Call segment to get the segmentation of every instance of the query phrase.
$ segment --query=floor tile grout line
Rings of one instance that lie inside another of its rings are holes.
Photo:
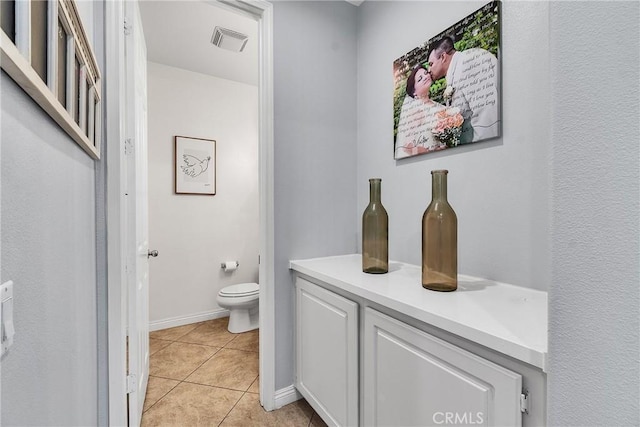
[[[251,389],[253,385],[256,381],[259,381],[259,378],[260,376],[258,371],[258,375],[251,384],[247,390],[248,393],[250,388]],[[258,392],[256,393],[251,392],[251,393],[260,395],[259,388],[260,388],[258,383],[258,385]]]
[[[214,357],[218,352],[222,350],[222,348],[218,348],[218,350],[208,358],[199,365],[182,380],[180,381],[184,381],[188,378],[199,369],[206,363]]]
[[[143,410],[143,415],[156,405],[158,403],[172,391],[179,385],[182,384],[183,381],[179,381],[178,383],[174,385],[171,389],[164,394],[157,400],[145,410]],[[178,380],[173,380],[176,381]]]
[[[251,386],[255,380],[255,378],[252,382],[247,388],[246,390],[240,390],[221,386],[202,383],[191,381],[187,381],[187,379],[181,381],[190,384],[200,385],[210,387],[222,389],[239,392],[244,393],[248,393],[248,390]],[[250,393],[253,394],[257,394],[255,393]]]
[[[175,341],[171,340],[157,338],[153,338],[150,336],[149,335],[149,340],[154,339],[154,340],[163,341],[167,342],[167,345],[166,345],[160,349],[156,350],[153,354],[157,353],[159,351],[167,347],[173,343]],[[151,352],[149,355],[150,357],[152,354]],[[149,344],[149,348],[150,350],[150,346]]]
[[[150,375],[148,376],[152,377],[169,380],[181,382],[185,380],[183,380],[174,378],[166,377],[168,376],[163,376],[155,374],[154,375]]]
[[[235,391],[239,391],[245,393],[247,393],[252,384],[256,381],[257,378],[259,378],[259,373],[249,385],[246,390],[242,391],[243,390],[237,390],[224,387],[214,386],[208,384],[204,384],[191,381],[187,381],[189,377],[199,369],[206,363],[222,350],[225,349],[223,348],[225,347],[221,348],[213,355],[199,366],[193,371],[185,377],[185,379],[180,381],[191,383],[189,384],[195,384],[221,388]],[[256,352],[243,351],[246,353],[254,353]],[[239,350],[237,351],[241,351],[243,350]]]
[[[254,393],[247,390],[236,389],[228,387],[223,387],[223,386],[207,384],[193,381],[189,381],[185,378],[184,380],[178,380],[174,378],[164,377],[156,375],[152,375],[152,377],[162,379],[174,381],[178,382],[174,388],[181,383],[184,383],[194,385],[198,385],[216,388],[244,393],[246,392],[252,394],[260,394],[258,393]],[[249,388],[252,386],[250,384]],[[254,380],[251,384],[253,384]]]
[[[145,411],[143,409],[143,415],[157,404],[172,391],[181,384],[185,382],[184,380],[177,380],[172,378],[168,378],[155,375],[152,375],[159,378],[168,379],[173,381],[177,381],[179,382],[161,397]],[[179,339],[189,334],[200,326],[195,326],[194,328],[182,335],[171,340],[167,339],[157,338],[152,338],[154,339],[163,341],[167,341],[170,343],[165,346],[154,353],[155,354],[169,346],[174,343],[179,343]],[[217,349],[213,354],[193,371],[187,375],[186,379],[198,369],[205,363],[209,360],[223,348],[221,347],[214,347]],[[207,346],[212,347],[214,346]],[[152,354],[148,355],[151,356]]]
[[[240,401],[245,396],[247,392],[244,392],[237,401],[228,412],[218,425],[218,427],[224,422],[237,405]]]
[[[151,349],[151,340],[160,341],[162,341],[167,342],[167,346],[171,344],[174,341],[168,340],[163,340],[149,336],[149,349]]]
[[[190,341],[176,341],[173,343],[180,344],[184,344],[201,345],[220,348],[225,348],[225,345],[227,344],[219,345],[214,345],[206,343]]]
[[[167,341],[172,341],[174,342],[187,335],[197,328],[195,328],[191,330],[190,331],[178,336],[179,337],[169,339],[167,338],[156,338],[150,336],[152,335],[149,335],[149,338],[157,339]]]
[[[259,351],[244,350],[240,349],[228,348],[224,347],[221,349],[232,350],[239,351],[247,353],[259,353]]]
[[[152,375],[161,378],[170,379],[176,381],[185,381],[196,371],[209,361],[217,354],[226,347],[216,347],[204,344],[195,344],[200,345],[208,347],[217,349],[210,357],[205,360],[192,371],[188,373],[186,377],[180,380],[174,378],[159,376],[161,375]],[[234,349],[226,349],[231,350],[241,351],[245,353],[255,353],[257,352],[244,350]],[[184,343],[175,341],[173,342],[182,344]],[[194,384],[199,384],[198,382]],[[249,387],[252,385],[250,383]]]
[[[183,381],[185,380],[197,370],[201,367],[220,351],[223,348],[208,346],[206,347],[216,348],[217,350],[209,357],[194,369],[193,371],[189,372],[185,378],[179,380],[175,378],[165,377],[162,376],[157,374],[151,375],[153,376],[162,378],[169,379],[176,381]]]
[[[167,392],[145,411],[143,411],[143,415],[167,396],[170,392],[183,383],[192,384],[215,388],[223,389],[243,393],[220,423],[220,426],[239,402],[247,393],[254,394],[248,391],[256,380],[259,378],[259,373],[245,391],[232,389],[187,381],[188,378],[197,370],[210,360],[223,349],[241,351],[247,353],[259,353],[259,350],[257,351],[233,348],[227,348],[226,346],[236,340],[243,333],[237,334],[229,341],[221,347],[213,346],[206,344],[184,342],[179,340],[192,332],[207,321],[199,322],[199,325],[184,334],[172,339],[152,338],[156,340],[167,341],[170,343],[153,353],[155,354],[159,352],[174,343],[185,344],[195,344],[214,348],[218,349],[214,353],[191,372],[182,380],[177,380],[173,378],[169,378],[156,375],[152,375],[155,377],[179,382]]]
[[[197,326],[196,326],[192,329],[182,335],[181,335],[174,339],[152,338],[154,337],[149,336],[149,338],[166,340],[167,341],[174,341],[174,342],[190,333],[198,327],[203,324],[207,322],[208,321],[204,321],[202,322],[197,322],[193,324],[187,324],[190,325],[199,325]],[[176,328],[184,326],[188,326],[186,325],[180,325],[182,326],[177,326]],[[157,332],[155,331],[151,332],[150,333],[150,334],[154,332]],[[174,329],[172,328],[166,328],[169,329]]]
[[[198,345],[202,347],[215,348],[216,350],[214,354],[218,353],[218,352],[224,348],[225,347],[220,347],[212,345],[206,344],[187,343],[179,341],[173,341],[172,343],[165,347],[164,347],[157,351],[152,354],[149,354],[149,357],[153,356],[159,353],[163,350],[165,350],[171,346],[171,344],[185,344]],[[148,362],[151,363],[151,361]]]
[[[165,393],[153,404],[142,413],[144,414],[157,404],[172,391],[179,386],[183,384],[197,385],[212,388],[238,392],[243,393],[238,400],[227,414],[223,420],[224,421],[233,408],[236,406],[239,401],[246,393],[255,394],[248,392],[248,388],[246,391],[229,388],[225,387],[215,386],[208,384],[197,383],[184,380],[181,381],[173,379],[168,378],[160,377],[154,375],[153,377],[158,378],[167,379],[179,382],[173,386],[170,390]],[[257,375],[256,379],[259,377]]]
[[[197,345],[207,347],[215,348],[219,350],[225,347],[222,346],[218,346],[209,344],[198,343],[179,341],[175,341],[171,343],[174,344],[184,344]]]

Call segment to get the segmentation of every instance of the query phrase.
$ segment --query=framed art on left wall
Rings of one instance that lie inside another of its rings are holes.
[[[181,136],[175,136],[175,194],[191,194],[216,195],[216,141],[214,140]]]

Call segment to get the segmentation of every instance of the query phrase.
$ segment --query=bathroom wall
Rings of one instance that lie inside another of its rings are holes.
[[[361,215],[369,200],[368,178],[382,177],[382,201],[389,214],[390,259],[416,264],[421,264],[421,217],[431,198],[431,169],[448,169],[449,199],[458,216],[459,235],[459,272],[537,289],[548,289],[550,274],[549,133],[548,2],[502,2],[502,79],[503,137],[494,140],[397,161],[393,160],[393,61],[479,8],[487,2],[412,2],[366,1],[358,9],[358,103],[357,208],[355,213],[360,231]]]
[[[208,317],[224,314],[216,302],[216,294],[226,285],[258,281],[258,202],[258,92],[257,87],[188,71],[160,64],[148,62],[149,247],[159,251],[159,257],[150,259],[150,273],[149,306],[151,330],[189,323]],[[189,136],[216,140],[216,192],[215,196],[174,194],[174,135]],[[232,273],[224,273],[219,264],[226,260],[238,260],[240,268]]]
[[[97,329],[106,330],[104,323],[98,325],[97,306],[104,307],[106,303],[105,293],[97,293],[96,263],[97,244],[104,251],[104,240],[98,243],[96,235],[105,236],[104,223],[96,223],[96,217],[105,214],[96,210],[96,163],[3,71],[0,76],[1,101],[0,106],[1,173],[2,191],[1,213],[2,263],[1,280],[14,280],[14,314],[16,333],[13,347],[2,360],[1,425],[106,425],[106,417],[98,415],[98,407],[106,408],[106,386],[98,369]],[[84,25],[95,45],[103,44],[103,31],[93,22],[102,22],[102,3],[77,2]],[[96,49],[98,61],[103,67],[101,50]]]
[[[356,7],[344,1],[317,1],[285,2],[275,1],[274,6],[274,129],[275,242],[276,390],[293,384],[293,287],[287,261],[294,259],[352,253],[356,251],[355,188],[356,140]]]
[[[640,323],[638,313],[640,305],[640,143],[640,44],[640,3],[634,2],[552,2],[550,9],[550,43],[552,166],[551,206],[552,222],[552,264],[549,294],[549,351],[548,402],[549,426],[603,425],[622,426],[640,425]]]

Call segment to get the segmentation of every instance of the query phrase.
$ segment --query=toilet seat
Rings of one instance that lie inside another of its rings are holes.
[[[226,287],[219,291],[220,296],[233,298],[238,297],[244,297],[251,296],[259,294],[259,285],[256,283],[242,283],[238,284],[232,285]]]
[[[229,317],[228,330],[232,333],[241,333],[259,328],[259,285],[256,283],[242,283],[228,286],[220,290],[217,296],[217,302],[220,307],[229,311]]]

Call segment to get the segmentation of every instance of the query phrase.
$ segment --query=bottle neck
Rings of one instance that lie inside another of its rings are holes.
[[[432,174],[432,200],[440,200],[447,201],[447,177],[446,173],[437,172]]]
[[[371,179],[370,182],[370,203],[379,202],[380,202],[381,196],[381,180],[377,179]]]

